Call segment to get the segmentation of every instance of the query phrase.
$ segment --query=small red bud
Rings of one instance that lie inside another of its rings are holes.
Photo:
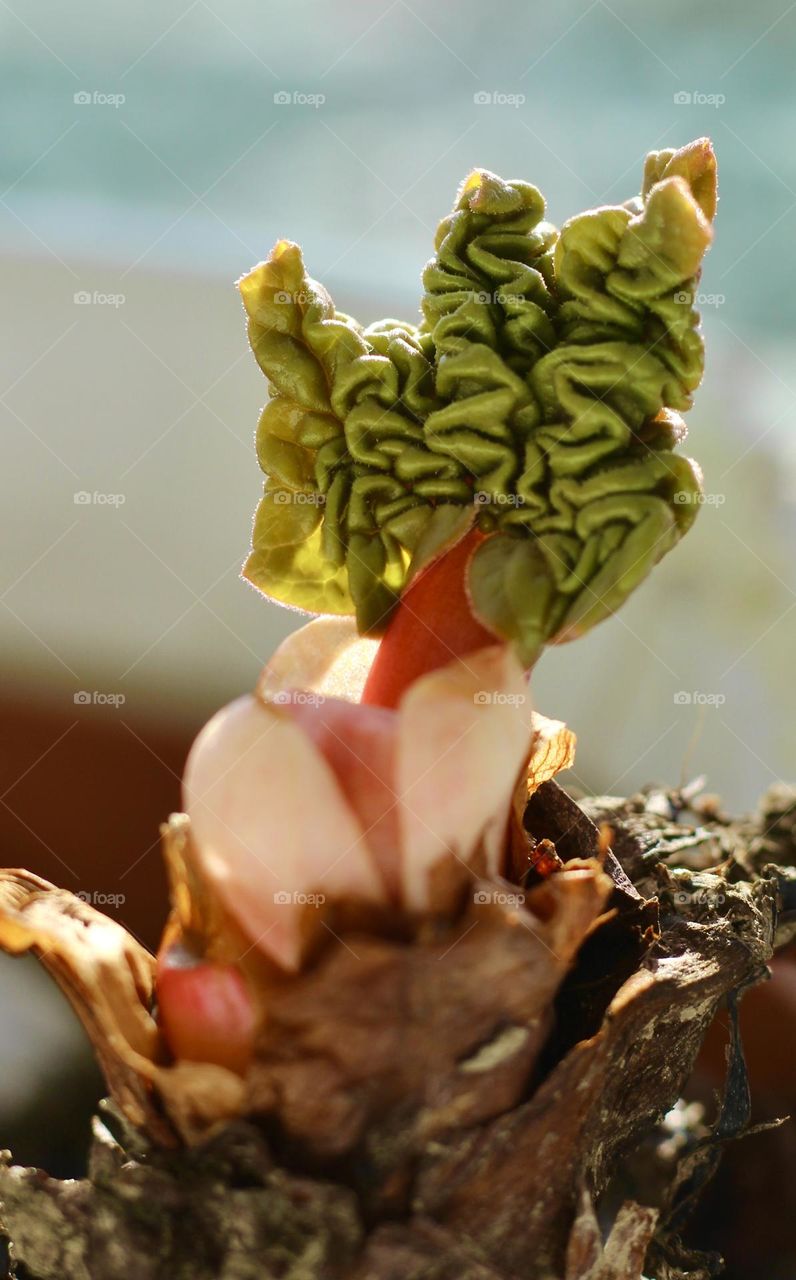
[[[157,987],[160,1026],[170,1050],[176,1059],[217,1064],[244,1075],[253,1054],[256,1025],[255,1009],[243,975],[233,966],[202,960],[180,943],[160,953],[158,958]]]

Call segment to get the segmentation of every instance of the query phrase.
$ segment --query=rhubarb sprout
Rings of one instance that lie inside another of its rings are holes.
[[[617,609],[690,526],[699,508],[701,474],[697,464],[674,451],[686,435],[680,412],[688,409],[703,372],[703,345],[694,304],[703,256],[710,243],[716,206],[716,166],[706,139],[647,156],[641,194],[623,204],[600,207],[572,218],[559,231],[544,219],[544,202],[536,187],[476,169],[463,183],[453,212],[440,223],[433,257],[423,272],[422,322],[418,327],[390,319],[366,328],[336,310],[326,290],[307,275],[299,247],[284,240],[240,283],[252,349],[269,382],[270,398],[259,423],[258,458],[267,478],[244,574],[264,594],[313,614],[355,614],[361,634],[382,635],[405,589],[421,570],[475,528],[465,587],[474,616],[490,635],[513,642],[525,667],[532,666],[544,645],[574,638]]]

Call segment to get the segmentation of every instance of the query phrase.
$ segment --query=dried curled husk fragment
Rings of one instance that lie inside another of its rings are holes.
[[[560,231],[544,220],[544,202],[536,187],[476,169],[462,185],[453,212],[440,223],[434,256],[424,270],[421,327],[389,320],[365,329],[336,310],[326,291],[307,275],[298,247],[283,240],[240,284],[254,352],[272,391],[258,430],[258,458],[268,477],[244,573],[255,586],[282,602],[316,613],[355,613],[361,633],[380,634],[409,578],[474,523],[486,534],[470,565],[469,589],[475,614],[492,633],[515,644],[523,664],[530,667],[545,644],[574,638],[615,610],[690,526],[700,505],[701,475],[696,464],[673,452],[686,434],[681,418],[703,373],[703,347],[694,305],[702,258],[711,241],[716,204],[716,161],[707,139],[648,155],[641,195],[622,205],[600,207],[569,220]]]
[[[104,1074],[111,1095],[130,1123],[146,1132],[155,1142],[173,1146],[179,1133],[199,1133],[239,1113],[244,1100],[239,1078],[211,1064],[170,1063],[154,1015],[154,958],[121,926],[72,894],[24,871],[4,870],[0,872],[0,948],[16,955],[32,950],[64,992],[84,1026]]]
[[[124,928],[67,890],[59,889],[25,870],[0,870],[0,948],[15,955],[33,951],[65,993],[83,1021],[96,1052],[109,1088],[133,1123],[142,1127],[159,1122],[153,1112],[145,1074],[157,1056],[158,1030],[151,1013],[154,990],[155,958]]]

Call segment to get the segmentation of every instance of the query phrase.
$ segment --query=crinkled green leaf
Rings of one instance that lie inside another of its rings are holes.
[[[500,533],[484,541],[475,552],[471,563],[469,580],[475,611],[482,621],[515,643],[522,662],[527,668],[535,663],[550,633],[551,617],[557,602],[555,584],[546,560],[536,541]]]
[[[251,551],[243,566],[242,575],[268,597],[288,606],[315,614],[353,614],[354,607],[347,574],[339,562],[327,554],[322,517],[312,493],[281,488],[277,490],[279,497],[288,496],[288,503],[276,505],[274,492],[268,486],[255,514]]]
[[[267,259],[240,282],[253,352],[267,377],[271,397],[258,425],[258,459],[270,478],[255,523],[252,552],[243,573],[265,593],[289,605],[321,613],[356,612],[361,631],[379,631],[399,594],[417,538],[454,468],[441,475],[423,442],[422,419],[435,404],[433,369],[426,353],[431,343],[410,326],[387,321],[367,331],[336,310],[327,292],[307,275],[298,246],[282,240]],[[410,483],[420,473],[425,485]]]
[[[327,292],[307,275],[298,247],[284,241],[240,283],[253,351],[269,382],[270,398],[258,427],[258,459],[268,478],[244,572],[262,590],[285,603],[314,612],[356,612],[361,631],[380,633],[410,575],[453,544],[476,521],[487,537],[472,560],[469,585],[475,611],[495,633],[514,639],[528,664],[545,644],[578,635],[615,609],[690,526],[700,506],[701,478],[697,465],[673,453],[686,433],[677,411],[686,411],[703,372],[703,348],[694,301],[716,206],[716,162],[707,139],[647,156],[641,194],[621,205],[593,209],[566,222],[560,233],[544,220],[544,202],[536,187],[477,170],[461,186],[454,209],[439,225],[433,257],[423,272],[422,327],[388,319],[366,329],[336,310]]]
[[[440,225],[436,240],[436,254],[422,273],[425,292],[422,304],[425,324],[432,335],[436,354],[437,393],[446,403],[425,420],[425,439],[432,450],[461,464],[476,479],[478,493],[509,495],[522,463],[518,445],[539,421],[538,407],[526,375],[537,358],[554,345],[552,274],[552,251],[556,238],[555,228],[542,221],[544,201],[537,189],[524,182],[505,182],[487,171],[477,170],[462,185],[455,209]]]
[[[668,177],[677,176],[684,178],[708,222],[713,222],[717,208],[717,172],[716,157],[709,139],[703,137],[679,149],[669,149],[649,153],[646,158],[642,188],[642,200],[647,197],[653,185]]]
[[[410,564],[408,578],[410,579],[460,541],[471,528],[476,518],[476,511],[471,504],[465,507],[443,503],[437,505],[423,529]]]

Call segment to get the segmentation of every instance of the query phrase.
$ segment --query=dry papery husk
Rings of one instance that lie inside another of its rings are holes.
[[[27,1169],[0,1170],[3,1225],[28,1276],[50,1280],[254,1279],[425,1280],[673,1280],[711,1275],[710,1263],[691,1257],[677,1242],[684,1192],[675,1177],[653,1205],[627,1200],[601,1229],[594,1209],[616,1170],[679,1097],[717,1005],[765,974],[789,872],[728,862],[722,836],[710,869],[680,871],[666,847],[689,831],[642,800],[590,806],[603,831],[552,780],[530,798],[525,815],[529,849],[548,840],[565,865],[543,880],[529,863],[526,888],[495,879],[469,885],[454,916],[376,932],[360,919],[331,918],[304,971],[292,978],[263,971],[268,1016],[254,1064],[244,1081],[220,1068],[168,1062],[151,1014],[152,959],[120,929],[80,902],[60,900],[57,926],[48,913],[58,891],[20,872],[0,880],[0,944],[11,950],[35,949],[66,990],[99,1050],[113,1099],[105,1124],[97,1123],[92,1169],[84,1182],[63,1184]],[[734,1093],[733,1118],[705,1147],[704,1162],[746,1123]],[[183,859],[190,834],[183,819],[167,829],[173,861]],[[607,846],[611,840],[645,891],[640,894]],[[750,821],[743,830],[748,848],[761,830]],[[118,967],[126,974],[124,990],[109,984]],[[139,1009],[132,1021],[126,1004],[135,995]]]

